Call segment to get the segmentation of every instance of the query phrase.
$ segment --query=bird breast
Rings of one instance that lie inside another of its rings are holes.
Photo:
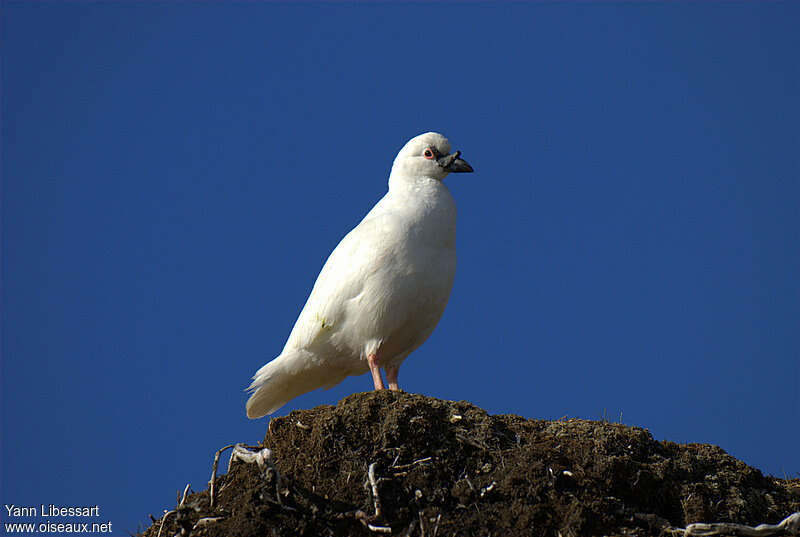
[[[375,244],[373,269],[364,277],[362,290],[347,304],[346,319],[352,322],[352,331],[345,334],[348,347],[359,350],[362,356],[370,351],[370,345],[376,348],[383,361],[406,356],[424,342],[437,324],[445,309],[454,281],[457,260],[455,244],[455,208],[439,203],[422,206],[407,206],[384,214],[379,242]]]
[[[340,243],[331,255],[322,270],[286,346],[304,347],[320,355],[336,355],[341,367],[353,370],[366,370],[365,355],[377,351],[381,361],[401,361],[427,339],[443,314],[452,288],[456,269],[456,216],[455,203],[444,185],[437,183],[432,190],[409,197],[405,191],[391,190]]]

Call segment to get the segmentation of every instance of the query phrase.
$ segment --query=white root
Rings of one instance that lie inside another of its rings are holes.
[[[376,462],[372,462],[368,468],[368,479],[372,494],[375,512],[373,516],[368,517],[361,511],[356,512],[356,517],[371,531],[381,533],[391,534],[391,528],[387,526],[377,526],[371,523],[370,520],[374,520],[379,518],[381,514],[381,506],[378,489],[378,484],[381,479],[375,477],[375,472]]]
[[[232,448],[233,450],[228,463],[228,471],[230,472],[231,464],[235,461],[239,461],[250,464],[255,463],[264,471],[268,466],[274,471],[276,478],[276,495],[277,501],[282,507],[281,494],[281,475],[272,463],[271,457],[272,453],[270,449],[264,448],[257,451],[252,451],[242,444],[238,443],[236,444],[230,444],[222,448],[215,453],[209,485],[209,496],[210,494],[209,508],[213,510],[216,503],[216,494],[215,485],[220,456],[225,451]]]
[[[179,504],[179,507],[182,507],[185,503],[188,492],[191,486],[188,482],[183,492],[182,498]]]
[[[157,537],[161,537],[165,521],[169,516],[177,513],[177,510],[172,510],[168,511],[165,511],[163,516],[162,516]],[[179,503],[178,508],[182,507],[185,503],[186,498],[191,485],[187,483],[182,496]]]
[[[233,450],[230,461],[238,460],[248,464],[256,463],[259,467],[263,468],[271,462],[272,451],[268,448],[263,448],[258,451],[251,451],[240,443],[233,446]]]
[[[439,525],[442,516],[440,512],[437,517],[435,522],[435,526],[433,532],[433,537],[437,537]]]
[[[216,476],[220,455],[226,450],[234,447],[233,443],[222,448],[216,452],[213,463],[211,477],[209,483],[209,487],[210,500],[209,509],[213,510],[215,503],[215,482]]]
[[[169,511],[165,511],[165,512],[161,520],[161,522],[159,530],[157,537],[161,537],[161,534],[163,529],[164,523],[169,515],[174,514],[177,512],[175,510],[171,510]]]
[[[381,533],[391,533],[391,528],[386,526],[378,526],[374,525],[369,521],[375,518],[369,516],[360,510],[354,512],[348,513],[355,517],[355,519],[359,521],[366,527],[371,531]]]
[[[682,533],[684,537],[710,537],[720,535],[729,535],[749,537],[767,537],[778,534],[789,535],[800,535],[800,512],[795,512],[776,525],[762,524],[755,527],[732,523],[695,523],[687,525],[686,529],[678,528],[671,528],[667,530],[676,535]]]
[[[257,451],[252,451],[241,444],[236,444],[233,449],[229,465],[236,460],[250,464],[255,463],[265,473],[268,467],[274,472],[275,478],[275,494],[277,502],[281,507],[290,510],[295,509],[283,505],[281,495],[282,497],[281,477],[280,473],[274,465],[272,461],[272,451],[268,448],[262,448]]]
[[[212,524],[218,521],[223,519],[225,517],[206,517],[198,520],[192,529],[195,530]]]
[[[375,513],[373,518],[379,518],[381,514],[381,507],[376,477],[375,476],[375,468],[377,463],[373,461],[370,465],[368,469],[368,478],[371,486],[374,505],[375,509]]]
[[[433,459],[431,456],[408,463],[410,464],[398,465],[394,465],[394,462],[390,468],[394,471],[402,470],[410,468],[418,464],[429,462]]]

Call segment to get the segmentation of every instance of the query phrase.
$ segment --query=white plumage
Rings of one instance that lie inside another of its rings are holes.
[[[460,158],[460,151],[450,155],[450,144],[442,134],[430,132],[414,137],[399,152],[392,166],[387,193],[354,229],[343,238],[325,263],[281,354],[258,370],[249,389],[253,392],[246,405],[248,417],[255,418],[272,413],[295,397],[320,387],[329,388],[339,383],[346,377],[371,371],[375,390],[384,388],[379,369],[385,368],[390,389],[398,389],[397,374],[402,361],[428,338],[445,310],[456,272],[456,207],[450,192],[442,181],[451,172],[471,172],[472,168]]]

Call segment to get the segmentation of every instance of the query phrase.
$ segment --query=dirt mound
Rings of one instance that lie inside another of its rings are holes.
[[[209,490],[188,495],[182,507],[155,523],[143,534],[148,537],[172,536],[177,533],[213,536],[374,536],[383,534],[416,536],[627,535],[661,535],[669,527],[682,527],[693,522],[728,522],[744,524],[776,523],[800,508],[800,481],[768,478],[715,446],[654,441],[648,430],[611,423],[573,419],[562,421],[529,420],[515,415],[491,416],[471,403],[444,401],[419,395],[384,391],[356,394],[342,400],[337,406],[321,406],[272,420],[262,446],[272,450],[269,461],[261,466],[234,461],[228,473],[215,479],[215,506],[211,510]]]

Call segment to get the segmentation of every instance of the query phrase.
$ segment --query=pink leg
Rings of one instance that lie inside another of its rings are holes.
[[[386,368],[386,374],[388,383],[391,390],[398,391],[399,389],[398,382],[399,366],[390,366]]]
[[[375,390],[381,390],[385,389],[385,387],[381,376],[380,367],[378,363],[377,356],[376,354],[372,354],[367,357],[369,366],[372,376]],[[388,377],[388,371],[387,374]]]

